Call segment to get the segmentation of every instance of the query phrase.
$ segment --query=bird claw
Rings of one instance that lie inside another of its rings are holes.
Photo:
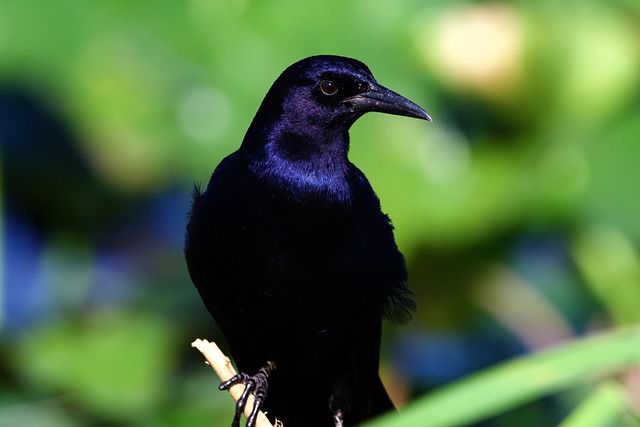
[[[240,398],[236,401],[235,415],[232,423],[232,427],[239,427],[240,423],[240,417],[244,412],[250,393],[254,393],[254,403],[252,411],[247,420],[246,427],[255,427],[257,416],[263,405],[268,391],[268,376],[275,368],[275,362],[269,361],[266,366],[262,367],[255,375],[251,376],[244,373],[239,373],[230,379],[221,383],[218,388],[221,390],[227,390],[234,385],[239,384],[245,384],[245,389]]]

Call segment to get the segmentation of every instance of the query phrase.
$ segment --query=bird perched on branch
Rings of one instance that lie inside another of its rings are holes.
[[[279,419],[287,427],[351,426],[393,407],[378,375],[382,318],[400,322],[408,320],[415,305],[405,283],[407,276],[404,258],[397,248],[390,219],[381,211],[380,202],[363,173],[348,160],[350,126],[364,113],[375,111],[432,121],[427,112],[414,103],[377,83],[367,66],[357,60],[335,56],[313,56],[293,64],[280,75],[265,96],[238,150],[220,162],[205,190],[195,189],[186,235],[185,254],[190,275],[205,304],[227,338],[233,358],[242,374],[221,386],[221,390],[241,381],[256,395],[256,407],[265,411],[271,420]],[[232,426],[237,426],[245,403],[240,399]],[[256,422],[253,416],[246,423],[250,427]]]

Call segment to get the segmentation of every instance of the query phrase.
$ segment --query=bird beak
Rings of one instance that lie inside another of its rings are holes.
[[[353,111],[365,113],[368,112],[379,112],[422,119],[432,122],[430,115],[422,108],[416,104],[395,92],[388,89],[377,83],[371,83],[369,91],[352,96],[344,101],[351,104]]]

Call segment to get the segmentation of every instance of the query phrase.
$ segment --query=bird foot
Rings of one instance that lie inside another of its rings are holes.
[[[242,395],[236,404],[234,419],[232,423],[232,427],[239,427],[241,414],[244,413],[249,394],[253,392],[254,396],[254,403],[252,411],[250,415],[247,419],[246,427],[255,427],[257,416],[263,405],[268,391],[268,376],[276,367],[274,362],[268,361],[266,366],[262,367],[255,375],[251,376],[244,373],[239,373],[230,379],[221,383],[218,388],[221,390],[227,390],[234,385],[239,384],[245,384],[245,389]]]

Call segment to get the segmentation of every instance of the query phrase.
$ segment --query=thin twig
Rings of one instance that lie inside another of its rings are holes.
[[[209,342],[206,340],[196,339],[191,345],[199,350],[204,356],[207,362],[217,374],[221,381],[226,381],[236,375],[236,371],[231,364],[230,359],[223,354],[217,345],[213,342]],[[236,384],[227,389],[236,403],[241,396],[245,388],[245,384]],[[274,427],[262,411],[260,411],[256,420],[256,427]],[[250,394],[243,412],[247,417],[250,415],[254,405],[254,396]]]

